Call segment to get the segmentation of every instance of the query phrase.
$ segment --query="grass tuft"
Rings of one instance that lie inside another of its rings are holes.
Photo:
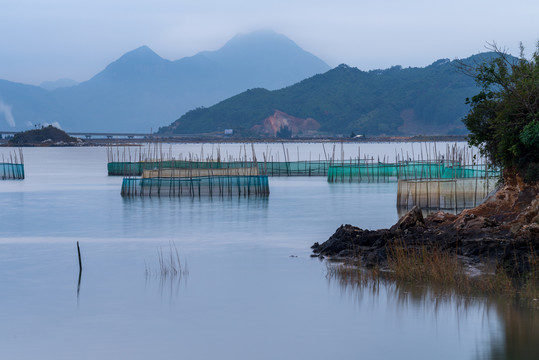
[[[187,265],[182,263],[180,258],[178,249],[173,241],[170,241],[168,249],[163,249],[163,247],[159,247],[158,252],[158,269],[153,269],[146,265],[145,273],[148,277],[153,275],[161,277],[162,279],[169,278],[177,277],[181,277],[188,274]]]

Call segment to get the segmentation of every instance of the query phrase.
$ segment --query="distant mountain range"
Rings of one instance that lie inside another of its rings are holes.
[[[316,74],[325,72],[331,68],[320,59],[302,49],[285,36],[268,31],[260,31],[249,34],[236,36],[218,50],[201,52],[193,56],[171,61],[162,58],[145,45],[125,54],[89,80],[78,84],[72,81],[64,80],[33,86],[0,80],[0,129],[25,130],[37,124],[58,124],[66,131],[133,132],[149,132],[169,123],[186,112],[198,107],[209,106],[250,88],[278,89],[291,85]]]
[[[68,87],[78,85],[78,82],[72,79],[67,78],[64,78],[53,81],[46,81],[42,82],[39,86],[47,90],[55,90],[59,88]]]
[[[225,129],[232,129],[234,133],[247,136],[277,136],[280,132],[294,136],[336,135],[340,134],[347,136],[355,134],[374,135],[459,135],[467,132],[461,120],[469,109],[464,100],[478,93],[474,79],[457,70],[458,62],[443,58],[424,68],[403,68],[396,66],[386,70],[362,71],[345,65],[341,65],[323,74],[316,75],[291,86],[279,90],[251,89],[208,108],[195,109],[185,114],[170,125],[159,130],[160,134],[184,134],[221,132]],[[464,63],[477,64],[494,55],[490,52],[463,59]]]

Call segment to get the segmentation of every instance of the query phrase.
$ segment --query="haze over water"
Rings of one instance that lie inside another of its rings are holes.
[[[382,283],[378,288],[352,286],[327,277],[326,263],[309,257],[312,243],[325,241],[339,225],[348,223],[371,229],[391,226],[397,219],[395,183],[369,184],[328,184],[324,177],[270,178],[269,198],[120,198],[121,177],[108,177],[106,148],[24,148],[26,180],[0,182],[0,320],[0,358],[5,359],[136,359],[180,357],[190,359],[305,359],[356,358],[474,359],[533,358],[538,352],[539,321],[536,314],[494,300],[474,299],[467,301],[436,298],[426,290]],[[173,241],[189,272],[178,278],[165,278],[145,273],[158,268],[158,249],[167,252]],[[287,144],[291,160],[324,157],[321,144]],[[410,144],[362,144],[361,153],[394,157],[395,151],[411,151]],[[200,144],[173,145],[172,154],[202,153]],[[81,245],[83,269],[79,293],[76,241]],[[269,146],[274,154],[283,150],[281,144],[255,145],[258,158]],[[221,144],[221,154],[238,155],[238,144]],[[357,144],[344,145],[345,157],[358,156]],[[211,153],[211,145],[204,145],[204,154]]]

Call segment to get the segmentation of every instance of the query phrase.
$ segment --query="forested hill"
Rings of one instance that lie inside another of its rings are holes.
[[[465,134],[466,130],[461,120],[467,112],[466,98],[475,95],[478,91],[473,78],[458,71],[456,61],[442,59],[424,68],[403,68],[397,66],[384,70],[363,71],[345,65],[341,65],[323,74],[316,75],[284,89],[270,91],[263,89],[252,89],[207,108],[199,108],[188,112],[169,126],[161,128],[159,132],[163,134],[187,134],[220,132],[226,129],[233,129],[234,133],[251,136],[275,136],[280,129],[291,130],[293,136],[349,134],[381,135],[452,134]],[[461,60],[466,63],[477,63],[493,54],[485,53]]]

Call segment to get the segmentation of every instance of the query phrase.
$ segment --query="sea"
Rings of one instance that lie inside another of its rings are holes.
[[[134,154],[145,146],[113,147],[44,147],[24,148],[25,180],[0,180],[0,359],[363,359],[539,359],[539,319],[537,312],[510,302],[489,298],[463,298],[438,294],[425,287],[403,286],[394,283],[356,284],[338,280],[329,270],[334,264],[310,256],[313,243],[326,241],[342,223],[369,229],[388,228],[398,220],[396,205],[396,183],[328,183],[326,177],[271,177],[269,197],[121,197],[122,177],[107,176],[107,154],[113,149],[118,154]],[[293,160],[325,159],[329,156],[339,159],[370,156],[374,159],[394,159],[397,153],[416,155],[435,144],[399,143],[304,143],[224,144],[159,144],[159,152],[177,157],[247,157],[268,155]],[[162,273],[162,265],[176,263],[176,273]],[[443,151],[452,144],[437,143],[437,150]],[[81,254],[80,270],[77,243]]]

